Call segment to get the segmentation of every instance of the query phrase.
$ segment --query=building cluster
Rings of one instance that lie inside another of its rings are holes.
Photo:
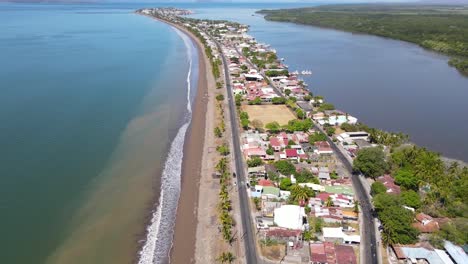
[[[319,96],[314,96],[300,78],[301,74],[311,74],[311,71],[291,72],[283,59],[277,57],[276,51],[247,34],[248,26],[226,21],[196,20],[181,17],[190,11],[175,9],[145,9],[138,11],[144,14],[160,16],[181,24],[200,35],[214,63],[219,63],[221,52],[226,58],[231,90],[241,111],[251,105],[288,106],[281,111],[292,112],[295,120],[314,121],[307,129],[285,129],[289,122],[275,122],[281,126],[276,129],[268,129],[266,123],[254,128],[244,128],[241,138],[241,150],[248,165],[248,193],[255,207],[253,211],[259,242],[268,245],[271,240],[285,245],[286,249],[281,259],[283,263],[357,263],[359,258],[360,231],[359,220],[359,208],[350,178],[337,156],[337,150],[352,162],[359,150],[375,146],[370,140],[371,135],[364,131],[346,132],[341,129],[343,124],[354,125],[358,124],[357,118],[336,109]],[[388,252],[390,263],[468,263],[464,249],[445,241],[445,250],[435,249],[428,244],[404,245],[393,245]],[[435,218],[418,212],[412,225],[423,234],[437,233],[448,218]],[[384,185],[388,194],[400,194],[401,190],[391,175],[384,175],[375,179]],[[293,172],[283,173],[285,166],[293,166]],[[266,111],[263,115],[276,115],[268,112],[271,108],[260,108]],[[329,138],[316,137],[317,134],[328,134]],[[332,147],[330,139],[335,142]],[[405,206],[409,210],[416,210]]]

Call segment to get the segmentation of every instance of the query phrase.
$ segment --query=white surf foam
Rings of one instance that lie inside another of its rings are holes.
[[[170,150],[164,168],[161,179],[161,190],[158,205],[152,216],[151,222],[147,228],[147,235],[145,243],[139,253],[139,264],[154,264],[165,263],[169,261],[169,255],[172,243],[176,213],[181,189],[181,177],[183,154],[183,149],[186,133],[191,121],[192,106],[191,105],[191,84],[192,62],[192,50],[191,41],[187,35],[174,28],[174,29],[184,42],[187,52],[189,63],[189,68],[186,80],[187,84],[187,115],[185,123],[181,126],[176,136],[171,144]]]

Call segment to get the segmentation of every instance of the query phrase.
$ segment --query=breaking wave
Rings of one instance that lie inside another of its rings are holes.
[[[159,202],[152,216],[151,221],[147,229],[147,234],[145,242],[139,254],[139,259],[138,264],[156,264],[169,262],[169,255],[172,244],[176,214],[181,188],[181,177],[183,154],[183,149],[186,133],[191,121],[192,108],[191,103],[191,84],[192,64],[193,58],[191,42],[188,36],[183,33],[174,27],[175,32],[183,39],[186,49],[189,62],[189,68],[186,80],[187,84],[187,113],[184,122],[171,144],[169,153],[166,159],[161,179],[161,188]]]

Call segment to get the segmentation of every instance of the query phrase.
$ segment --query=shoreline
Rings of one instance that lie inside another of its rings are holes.
[[[198,223],[198,201],[200,189],[199,187],[201,178],[202,164],[204,164],[204,149],[206,149],[206,128],[212,120],[206,119],[207,105],[208,100],[206,97],[208,90],[208,86],[214,87],[215,83],[208,68],[210,64],[209,63],[201,43],[191,32],[180,26],[152,16],[144,15],[180,30],[183,34],[187,35],[196,47],[198,54],[198,77],[197,90],[192,111],[192,121],[185,137],[182,166],[181,181],[181,192],[178,204],[174,228],[174,234],[169,255],[169,263],[195,263],[195,255],[196,235]]]

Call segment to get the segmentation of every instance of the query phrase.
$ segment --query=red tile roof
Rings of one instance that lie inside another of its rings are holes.
[[[286,156],[287,157],[298,157],[298,154],[296,149],[287,149],[285,150]]]
[[[350,246],[340,245],[336,245],[335,247],[337,264],[357,264],[356,257],[356,256],[352,247]]]
[[[396,185],[393,178],[389,175],[385,175],[377,178],[378,181],[384,184],[384,185],[387,189],[387,193],[396,194],[400,194],[401,191],[400,186]]]
[[[264,186],[269,186],[274,187],[274,185],[270,180],[266,179],[262,179],[258,181],[258,185],[262,186],[266,187]]]

